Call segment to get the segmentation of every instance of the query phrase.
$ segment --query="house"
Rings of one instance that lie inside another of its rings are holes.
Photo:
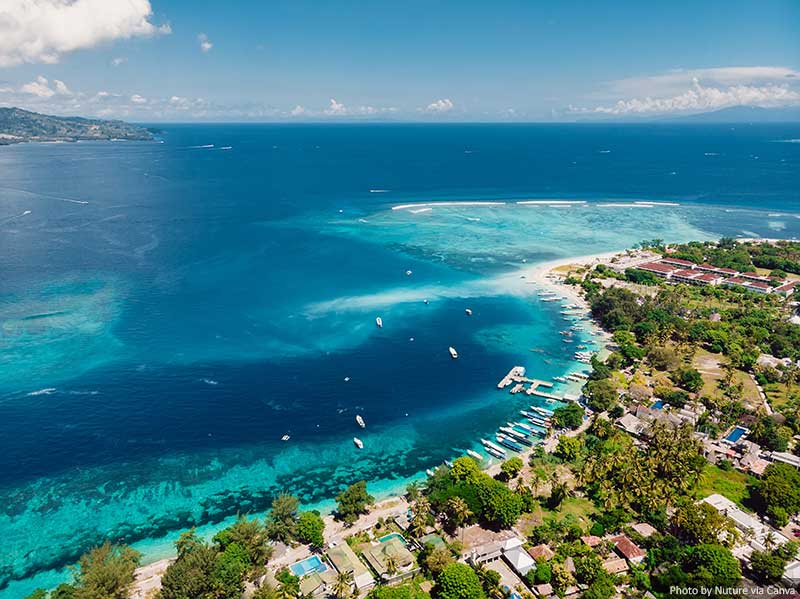
[[[520,576],[524,577],[530,570],[534,569],[536,564],[534,560],[523,547],[523,541],[517,538],[513,538],[504,542],[503,553],[503,558]]]
[[[648,538],[658,531],[651,525],[648,523],[642,522],[631,525],[631,529],[633,530],[644,538]]]
[[[787,586],[795,588],[800,584],[800,561],[795,561],[788,563],[784,571],[783,580]]]
[[[628,413],[616,420],[616,426],[617,426],[626,432],[634,436],[642,436],[648,428],[648,424],[633,414]]]
[[[789,282],[785,282],[777,287],[773,290],[774,292],[782,295],[787,297],[793,294],[796,288],[800,285],[800,281],[791,281]]]
[[[529,555],[536,561],[548,561],[552,559],[556,554],[550,549],[548,545],[544,544],[540,544],[529,549],[528,550]]]
[[[749,560],[749,555],[752,550],[764,551],[770,542],[779,545],[786,543],[788,539],[763,522],[757,517],[746,513],[730,500],[719,494],[713,494],[701,500],[715,508],[718,512],[732,520],[736,528],[740,531],[745,542],[734,554],[747,564]]]
[[[610,574],[620,574],[628,571],[629,567],[627,561],[623,558],[614,558],[607,560],[602,563],[603,568]]]
[[[367,568],[358,558],[349,546],[345,542],[328,549],[327,556],[337,572],[342,573],[349,572],[353,575],[354,584],[357,590],[369,588],[375,584],[375,580]]]
[[[737,287],[742,287],[750,291],[767,294],[772,292],[773,287],[767,282],[750,280],[739,277],[733,277],[723,281],[723,285]]]
[[[796,468],[800,468],[800,456],[791,453],[785,452],[776,452],[774,451],[769,454],[770,459],[774,462],[778,462],[790,465]]]
[[[533,586],[534,593],[539,597],[545,598],[551,596],[553,593],[553,587],[549,584],[542,584]]]
[[[580,537],[582,542],[591,548],[597,547],[599,545],[604,541],[601,537],[593,535],[589,535]]]
[[[325,597],[330,594],[334,580],[333,574],[331,570],[326,570],[322,572],[313,572],[302,577],[299,584],[302,596],[307,597]]]
[[[400,581],[413,576],[419,569],[413,556],[402,539],[395,535],[371,547],[364,550],[363,555],[369,565],[382,581],[389,583]]]
[[[473,547],[470,551],[467,560],[470,564],[475,565],[499,559],[502,555],[502,543],[500,542],[493,541]]]
[[[646,552],[635,544],[627,535],[623,534],[611,538],[611,540],[614,544],[614,548],[617,554],[624,558],[629,562],[638,564],[642,562],[646,556]]]

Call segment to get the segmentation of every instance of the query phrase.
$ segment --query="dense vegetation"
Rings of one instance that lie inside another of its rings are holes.
[[[133,140],[150,140],[153,136],[147,129],[119,121],[113,121],[72,117],[59,117],[41,114],[16,108],[0,108],[0,135],[0,145],[30,141],[63,141],[120,139]]]

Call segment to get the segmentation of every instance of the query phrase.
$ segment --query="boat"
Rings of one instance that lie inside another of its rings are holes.
[[[490,441],[485,439],[480,439],[481,443],[489,450],[502,454],[502,456],[506,456],[506,451],[497,445]]]
[[[431,469],[426,469],[426,474],[431,477],[434,476],[434,471]]]
[[[364,445],[362,441],[359,438],[355,437],[353,438],[353,442],[357,448],[362,449]]]
[[[470,308],[466,308],[465,311],[466,315],[471,316],[473,314],[471,309]]]
[[[361,415],[356,415],[355,419],[358,424],[361,428],[365,428],[365,422]]]
[[[488,453],[496,458],[501,459],[505,459],[506,455],[504,451],[498,451],[491,448],[489,447],[484,448],[486,449],[487,453]]]
[[[452,468],[453,466],[453,462],[448,460],[444,460],[443,464],[449,468]]]
[[[290,435],[286,434],[281,437],[281,441],[285,442],[290,440]]]
[[[567,379],[565,377],[561,376],[555,376],[554,375],[553,380],[561,383],[566,383],[567,381]]]
[[[518,453],[523,451],[523,447],[510,439],[504,435],[500,434],[496,434],[496,438],[499,443],[504,446]]]
[[[408,276],[411,276],[412,274],[412,270],[408,269],[410,270],[406,270],[405,274]]]
[[[501,431],[506,434],[509,439],[513,440],[513,442],[528,446],[532,446],[532,442],[528,440],[526,435],[515,430],[507,427],[500,427]]]
[[[478,453],[470,449],[469,448],[466,452],[469,456],[479,461],[482,461],[483,457]]]
[[[378,328],[382,328],[383,324],[382,318],[380,317],[376,317],[375,321]]]
[[[448,350],[450,354],[453,359],[457,359],[458,358],[458,354],[455,348],[451,346],[448,349]]]
[[[429,300],[428,299],[424,299],[423,301],[425,305],[428,305],[429,304]]]

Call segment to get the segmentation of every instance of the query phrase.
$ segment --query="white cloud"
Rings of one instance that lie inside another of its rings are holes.
[[[782,85],[800,82],[800,72],[786,67],[774,66],[735,66],[695,69],[677,69],[651,76],[635,77],[613,81],[607,84],[607,94],[618,96],[668,96],[681,94],[696,81],[705,86],[713,87]]]
[[[800,104],[800,91],[789,84],[769,84],[760,86],[750,85],[733,85],[726,87],[705,86],[696,77],[692,82],[690,88],[677,95],[661,98],[649,96],[618,101],[612,105],[589,108],[570,108],[571,112],[613,115],[635,115],[701,112],[742,105],[746,106],[773,107]]]
[[[443,99],[439,99],[431,103],[424,109],[428,112],[441,113],[448,112],[454,108],[454,103],[450,99],[447,98]]]
[[[55,79],[54,82],[56,93],[64,95],[71,95],[71,92],[63,81]]]
[[[20,86],[19,92],[23,94],[27,94],[41,98],[50,98],[56,95],[68,96],[73,94],[62,80],[53,80],[54,89],[50,87],[50,83],[48,79],[40,75],[35,80]],[[13,92],[14,90],[7,88],[6,91]]]
[[[115,40],[171,33],[169,25],[156,26],[151,22],[152,10],[149,0],[4,0],[0,6],[0,67],[26,63],[57,63],[63,54]]]
[[[128,59],[125,57],[115,57],[115,58],[111,60],[111,65],[115,67],[118,67],[128,62]]]
[[[207,53],[213,48],[213,44],[209,40],[208,36],[204,33],[200,33],[197,37],[200,44],[200,48],[203,53]]]
[[[143,104],[147,103],[147,99],[142,96],[138,94],[134,94],[130,97],[130,101],[134,103],[135,104]]]
[[[291,110],[289,114],[294,117],[306,115],[307,113],[306,109],[302,106],[301,105],[297,105]]]
[[[324,114],[329,115],[339,116],[348,114],[348,110],[344,104],[338,102],[331,97],[329,107],[324,110]]]

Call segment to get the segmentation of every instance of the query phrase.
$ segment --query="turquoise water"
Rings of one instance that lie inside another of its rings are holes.
[[[567,326],[556,303],[542,302],[519,271],[540,261],[625,248],[645,238],[710,239],[720,236],[800,236],[798,145],[773,142],[800,136],[796,127],[563,127],[445,126],[304,127],[242,126],[167,126],[159,143],[24,145],[0,148],[0,530],[4,541],[0,564],[0,599],[23,596],[32,586],[56,584],[83,550],[106,539],[133,543],[150,561],[169,554],[178,532],[193,525],[208,536],[240,512],[262,514],[281,490],[297,494],[305,505],[327,510],[341,488],[364,477],[374,495],[384,497],[479,443],[533,402],[495,389],[498,380],[515,364],[544,379],[586,367],[572,362],[573,345],[562,344],[558,331]],[[552,204],[553,199],[586,200],[586,204]],[[351,443],[355,434],[366,444],[360,452]],[[355,413],[365,417],[367,429],[357,428]],[[495,202],[490,204],[427,204],[465,201]],[[231,151],[193,148],[213,143]],[[583,331],[574,344],[593,342]]]
[[[401,534],[397,533],[390,533],[390,534],[383,536],[378,540],[382,543],[389,541],[391,539],[395,538],[406,544],[406,540],[405,539]]]
[[[318,556],[314,555],[303,560],[290,565],[290,569],[294,575],[300,577],[313,572],[325,572],[327,568]]]

